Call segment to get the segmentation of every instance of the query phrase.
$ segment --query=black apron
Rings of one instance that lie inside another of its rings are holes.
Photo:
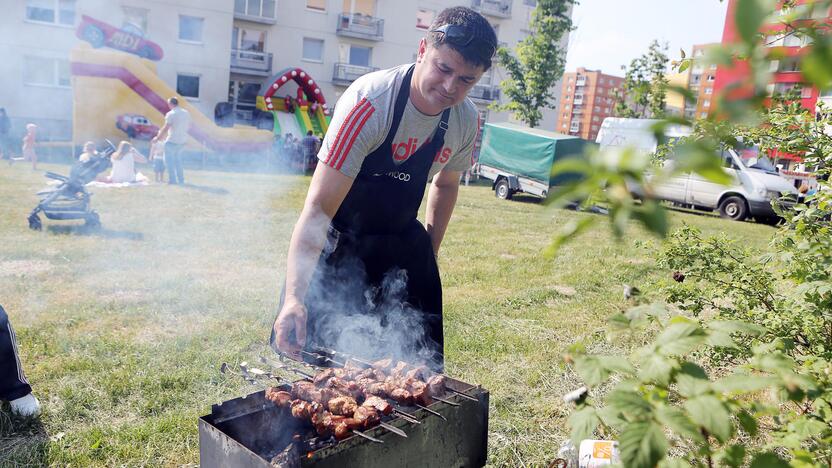
[[[433,137],[400,165],[394,163],[392,145],[408,100],[413,67],[404,77],[396,99],[392,124],[383,144],[365,158],[351,188],[333,219],[328,231],[326,243],[311,280],[304,302],[308,313],[306,350],[312,352],[321,347],[372,359],[391,357],[412,362],[422,362],[439,371],[443,368],[442,292],[438,269],[429,235],[417,217],[435,155],[443,146],[450,109],[445,109]],[[273,332],[271,341],[274,346],[275,337]]]

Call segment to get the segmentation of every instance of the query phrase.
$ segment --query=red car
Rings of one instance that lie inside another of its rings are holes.
[[[137,55],[144,58],[156,61],[161,60],[163,56],[163,50],[158,44],[145,39],[142,31],[136,27],[119,28],[82,14],[82,19],[76,31],[76,36],[90,43],[93,47],[98,48],[105,46]]]
[[[158,133],[159,127],[151,123],[147,118],[142,115],[134,114],[122,114],[117,117],[116,126],[119,129],[125,132],[130,138],[134,138],[140,140],[150,140]]]

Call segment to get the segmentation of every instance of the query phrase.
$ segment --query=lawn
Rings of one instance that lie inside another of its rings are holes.
[[[46,179],[25,165],[0,166],[0,300],[16,329],[25,370],[45,411],[39,424],[12,420],[5,405],[0,412],[0,466],[174,466],[198,464],[197,417],[209,413],[211,405],[258,389],[218,373],[220,363],[253,360],[265,347],[275,309],[289,235],[303,201],[308,178],[286,175],[187,171],[188,187],[156,185],[123,189],[93,189],[93,206],[100,212],[103,230],[90,233],[75,222],[44,221],[44,232],[29,231],[26,220]],[[621,284],[636,284],[650,298],[652,282],[666,273],[655,266],[657,242],[646,248],[639,242],[652,238],[633,225],[624,239],[616,242],[603,222],[564,247],[553,261],[540,254],[560,226],[577,217],[596,215],[547,208],[527,198],[509,202],[497,200],[486,184],[461,187],[459,202],[440,254],[445,306],[446,366],[449,375],[481,385],[491,391],[489,461],[494,466],[539,466],[551,460],[568,432],[563,394],[581,384],[560,359],[566,347],[579,339],[600,348],[605,317],[625,307]],[[774,229],[766,226],[725,221],[712,216],[672,212],[672,224],[690,223],[709,235],[722,231],[756,249],[764,249]],[[67,166],[43,165],[43,169],[66,173]]]

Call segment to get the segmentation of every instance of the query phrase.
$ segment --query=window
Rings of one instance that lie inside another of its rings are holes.
[[[715,80],[715,75],[708,75],[707,77],[707,81],[712,82]]]
[[[232,31],[232,48],[239,53],[239,57],[243,59],[252,60],[265,61],[264,49],[266,36],[266,32],[254,29],[234,27]]]
[[[600,118],[596,115],[595,115],[592,117],[592,121],[598,121],[599,119]]]
[[[371,17],[375,16],[376,0],[343,0],[343,12],[346,13],[359,14]]]
[[[800,57],[788,57],[790,58],[785,58],[779,61],[778,65],[776,70],[780,72],[796,72],[800,71]]]
[[[203,18],[181,15],[179,17],[179,39],[184,41],[202,43]]]
[[[700,114],[700,118],[702,119],[706,119],[708,117],[708,113],[706,112],[701,112]]]
[[[369,67],[371,62],[370,63],[371,48],[351,45],[349,53],[349,65],[355,65]]]
[[[812,87],[804,87],[801,92],[801,98],[806,99],[812,98],[813,91]]]
[[[417,9],[416,22],[416,28],[424,30],[428,30],[433,21],[435,17],[436,12],[433,10],[420,8]]]
[[[275,19],[275,0],[235,0],[235,6],[234,10],[236,14],[268,18]]]
[[[532,7],[536,7],[537,5],[537,0],[524,0],[524,5],[526,5]]]
[[[177,76],[177,93],[184,97],[199,98],[199,87],[200,77],[195,75],[179,74]]]
[[[594,111],[596,112],[600,112],[601,108],[600,110],[600,106],[594,106]]]
[[[562,128],[566,129],[568,126],[566,122],[565,121],[562,125]]]
[[[121,28],[130,30],[133,29],[140,31],[143,36],[147,31],[147,25],[148,11],[147,9],[125,6],[122,7],[124,18]]]
[[[44,57],[26,56],[24,59],[24,74],[23,81],[27,84],[36,85],[66,87],[70,87],[70,69],[68,60],[62,59]]]
[[[703,107],[709,107],[710,105],[710,101],[709,99],[705,99],[702,104]]]
[[[708,87],[704,89],[704,94],[707,95],[711,95],[713,91],[714,90],[710,87]]]
[[[303,38],[302,59],[303,60],[318,62],[323,62],[324,40],[311,38]]]
[[[26,5],[26,19],[32,21],[61,25],[70,26],[74,25],[76,0],[27,0]]]
[[[326,0],[307,0],[306,5],[308,9],[322,12],[326,12]]]
[[[599,126],[597,125],[592,125],[591,127],[592,131],[597,131],[599,128]]]

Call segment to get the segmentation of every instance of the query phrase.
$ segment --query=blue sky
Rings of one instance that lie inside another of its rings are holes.
[[[680,46],[689,54],[691,45],[721,41],[728,1],[710,0],[580,0],[573,10],[573,22],[577,29],[570,34],[566,71],[573,71],[580,66],[590,69],[598,69],[608,74],[623,76],[621,65],[629,64],[632,59],[644,53],[653,39],[669,42],[668,55],[671,60],[678,59]]]

